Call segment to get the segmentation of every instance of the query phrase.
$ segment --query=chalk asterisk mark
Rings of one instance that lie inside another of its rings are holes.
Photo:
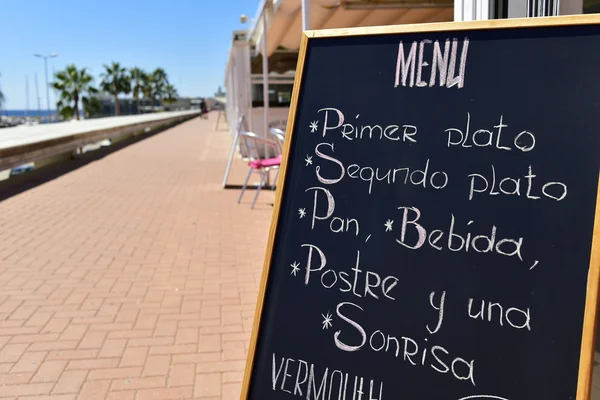
[[[312,134],[318,130],[318,121],[313,121],[310,124],[310,128]]]
[[[314,157],[307,155],[304,161],[306,162],[306,166],[311,165],[312,165],[312,158]]]
[[[299,210],[298,208],[299,218],[301,219],[305,217],[306,215],[306,213],[305,208],[300,208]]]
[[[393,230],[392,226],[394,221],[389,219],[385,222],[385,224],[386,230],[384,231],[388,232]]]
[[[292,271],[291,273],[292,275],[297,276],[297,274],[300,270],[299,266],[300,264],[295,261],[289,265],[292,267]]]
[[[322,321],[323,328],[321,329],[325,330],[330,328],[328,327],[332,327],[332,316],[330,312],[329,312],[325,315],[326,314],[321,314],[323,318],[323,323]]]

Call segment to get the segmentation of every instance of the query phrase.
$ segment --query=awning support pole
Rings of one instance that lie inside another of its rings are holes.
[[[269,126],[269,75],[267,45],[267,11],[266,7],[263,11],[262,20],[263,26],[262,49],[262,61],[263,83],[263,105],[264,109],[263,122],[263,128],[264,130],[263,137],[268,140]],[[264,148],[264,157],[269,157],[268,153],[269,149],[265,143]],[[266,185],[269,186],[269,178],[267,177]]]
[[[310,0],[302,0],[302,21],[303,31],[311,30],[310,29]]]

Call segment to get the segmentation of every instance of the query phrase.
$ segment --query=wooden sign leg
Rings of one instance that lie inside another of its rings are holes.
[[[584,317],[584,321],[580,359],[580,370],[578,382],[577,400],[591,400],[591,392],[596,335],[597,319],[598,294],[600,275],[600,244],[598,239],[600,236],[600,180],[599,178],[594,227],[594,233],[591,252],[590,265],[588,276],[586,305]]]
[[[221,118],[222,112],[220,109],[217,116],[216,126],[215,124],[215,130],[218,130],[219,123]]]

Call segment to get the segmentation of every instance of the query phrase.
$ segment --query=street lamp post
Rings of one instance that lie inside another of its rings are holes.
[[[37,53],[33,55],[39,58],[43,58],[44,60],[45,72],[46,86],[47,108],[47,112],[48,122],[50,122],[51,115],[50,114],[49,90],[48,74],[47,63],[47,59],[55,57],[59,55],[56,53],[52,53],[49,55],[45,56]]]

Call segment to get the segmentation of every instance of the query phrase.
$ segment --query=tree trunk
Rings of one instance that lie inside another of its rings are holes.
[[[80,118],[80,116],[78,106],[78,98],[75,98],[74,105],[75,109],[76,119],[79,120]]]
[[[116,116],[120,115],[120,109],[118,95],[119,94],[115,94],[115,114]]]
[[[152,112],[156,111],[155,110],[155,100],[154,96],[152,96],[151,101],[152,108]]]
[[[141,113],[140,102],[139,96],[136,97],[137,107],[137,113],[139,114]]]
[[[74,94],[73,98],[74,102],[74,106],[75,110],[76,118],[78,121],[80,118],[80,116],[78,106],[78,104],[79,98],[77,90]]]

